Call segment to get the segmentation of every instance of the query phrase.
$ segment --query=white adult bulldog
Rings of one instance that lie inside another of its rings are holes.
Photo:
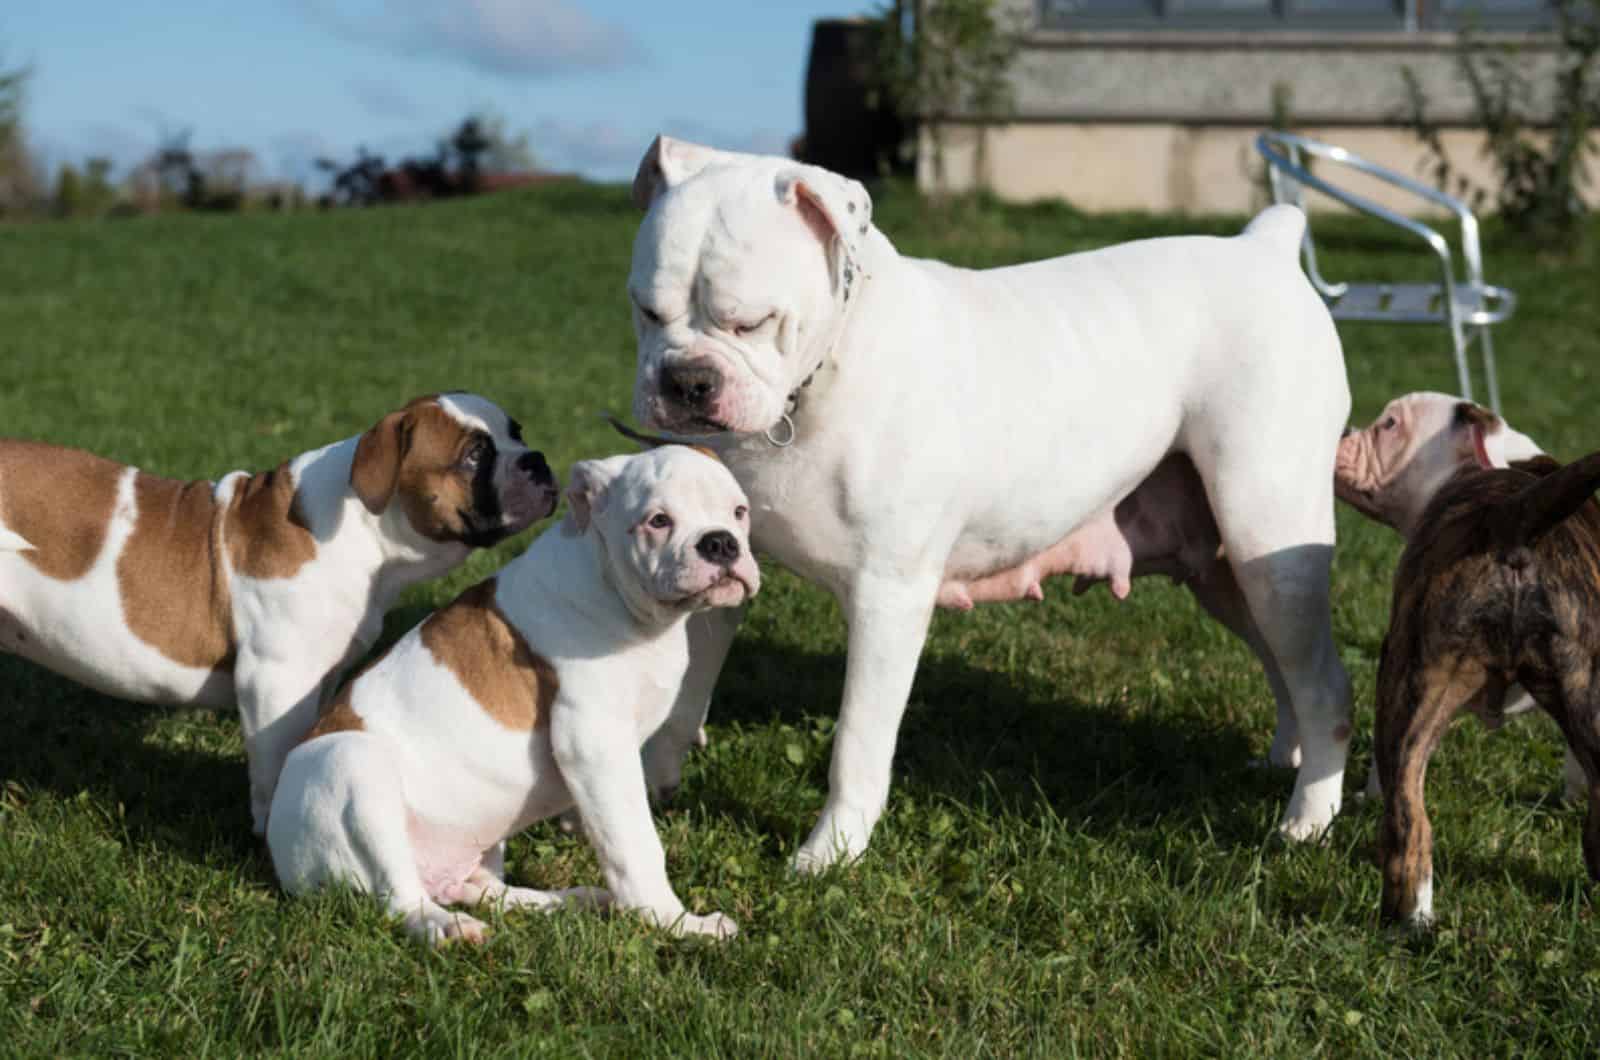
[[[107,694],[130,700],[198,706],[238,705],[247,755],[255,831],[263,832],[283,757],[312,725],[347,663],[365,653],[380,634],[385,611],[405,587],[454,569],[476,548],[492,544],[554,511],[556,482],[543,456],[523,445],[519,425],[494,403],[474,394],[455,393],[417,398],[360,435],[308,452],[264,473],[231,472],[215,482],[166,479],[81,450],[0,438],[0,647]]]
[[[650,812],[639,748],[671,709],[688,662],[687,617],[696,610],[740,605],[759,588],[759,572],[748,544],[748,503],[732,476],[715,458],[672,444],[644,454],[581,462],[572,469],[569,519],[541,535],[522,555],[422,623],[348,684],[286,763],[271,814],[267,841],[280,882],[294,894],[339,881],[380,897],[413,934],[435,943],[453,938],[483,940],[485,924],[446,905],[491,903],[549,909],[567,902],[632,909],[673,932],[729,937],[736,925],[722,914],[689,915],[671,887]],[[577,807],[610,888],[547,892],[503,883],[501,842],[530,824]]]
[[[871,201],[861,184],[787,159],[728,153],[660,137],[642,159],[633,194],[646,213],[636,237],[629,286],[639,347],[633,411],[643,424],[679,435],[701,435],[722,454],[752,500],[756,546],[837,595],[849,624],[848,660],[825,809],[794,861],[808,871],[862,854],[886,801],[895,740],[933,607],[1042,596],[1041,578],[1058,572],[1108,580],[1119,597],[1137,574],[1164,572],[1190,585],[1202,605],[1249,643],[1261,660],[1279,708],[1271,761],[1300,768],[1281,829],[1295,839],[1318,835],[1338,812],[1349,733],[1349,684],[1331,637],[1328,578],[1335,529],[1330,474],[1350,403],[1339,341],[1328,313],[1296,265],[1304,217],[1283,205],[1263,211],[1238,238],[1161,238],[1009,268],[975,271],[903,257],[870,222]],[[673,717],[646,749],[653,783],[669,788],[698,729],[737,622],[721,617],[695,623],[695,660]]]

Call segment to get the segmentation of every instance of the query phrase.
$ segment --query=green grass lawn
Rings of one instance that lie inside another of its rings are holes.
[[[1374,806],[1351,803],[1324,845],[1290,848],[1272,838],[1292,778],[1252,766],[1271,739],[1273,704],[1255,661],[1180,590],[1146,579],[1126,602],[1049,587],[1046,602],[937,616],[900,739],[892,801],[864,862],[814,880],[792,877],[784,863],[819,811],[843,670],[844,628],[832,599],[771,566],[713,704],[709,749],[693,757],[676,807],[659,817],[673,881],[692,908],[728,911],[743,929],[732,943],[675,942],[627,917],[507,915],[487,947],[425,951],[351,895],[287,900],[250,830],[237,718],[134,706],[94,695],[14,658],[0,661],[0,1054],[340,1054],[829,1055],[1310,1054],[1593,1055],[1600,1041],[1600,924],[1580,859],[1580,812],[1559,805],[1560,744],[1542,717],[1492,734],[1463,721],[1436,755],[1429,788],[1437,838],[1438,931],[1422,939],[1379,929]],[[509,407],[562,475],[574,459],[627,449],[595,413],[627,410],[634,355],[623,286],[636,218],[623,189],[554,188],[456,204],[297,216],[191,217],[0,227],[0,432],[78,445],[167,474],[205,477],[257,467],[361,430],[409,396],[445,388],[479,389]],[[1519,316],[1498,333],[1507,417],[1563,458],[1599,445],[1600,268],[1517,254],[1490,236],[1490,278],[1520,292]],[[879,203],[878,222],[905,251],[989,266],[1154,234],[1237,231],[1242,218],[1087,217],[1059,207],[974,207],[949,216],[892,195]],[[1374,679],[1398,539],[1342,509],[1335,571],[1335,634],[1357,690],[1357,728],[1347,795],[1365,780]],[[1367,326],[1343,332],[1358,423],[1404,390],[1454,388],[1441,329]],[[1374,226],[1324,223],[1326,274],[1427,278],[1425,256]],[[545,888],[601,881],[586,843],[546,824],[511,842],[512,880]],[[389,621],[393,635],[513,554],[518,541],[411,595]]]

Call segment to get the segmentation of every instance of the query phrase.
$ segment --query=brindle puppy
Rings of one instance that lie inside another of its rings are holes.
[[[1589,876],[1600,881],[1600,582],[1600,507],[1589,499],[1600,481],[1600,452],[1564,467],[1548,457],[1513,462],[1509,469],[1464,468],[1440,488],[1421,515],[1400,560],[1378,677],[1376,755],[1386,805],[1379,841],[1384,876],[1382,916],[1423,926],[1432,921],[1432,835],[1423,800],[1426,763],[1452,718],[1464,707],[1497,724],[1510,684],[1520,684],[1559,725],[1586,778],[1589,810],[1582,843]]]

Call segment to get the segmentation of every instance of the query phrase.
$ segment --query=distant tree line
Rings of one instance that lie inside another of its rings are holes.
[[[470,195],[539,180],[526,134],[511,134],[503,119],[489,111],[467,116],[429,154],[403,158],[393,164],[361,148],[353,161],[317,159],[317,167],[329,176],[329,189],[313,198],[298,183],[265,181],[253,152],[243,149],[197,150],[191,146],[192,130],[164,131],[150,156],[118,176],[110,158],[90,156],[80,164],[62,163],[50,173],[27,142],[24,118],[29,69],[0,64],[0,219],[117,215],[172,210],[216,211],[273,210],[354,205]]]

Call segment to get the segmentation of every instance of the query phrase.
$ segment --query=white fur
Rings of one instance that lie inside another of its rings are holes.
[[[236,649],[232,672],[178,664],[132,633],[124,619],[116,566],[135,524],[134,467],[124,469],[103,547],[89,572],[69,582],[44,575],[17,552],[0,548],[0,648],[24,656],[106,694],[130,700],[204,706],[238,704],[249,765],[252,813],[256,832],[264,831],[274,786],[285,755],[310,726],[344,666],[367,651],[380,633],[383,614],[405,587],[455,568],[472,551],[464,544],[430,540],[416,532],[397,503],[378,514],[369,513],[350,487],[350,469],[359,438],[350,438],[296,457],[288,464],[317,553],[290,578],[256,579],[228,570]],[[439,404],[466,429],[488,430],[501,455],[498,479],[504,500],[528,491],[529,485],[513,464],[528,448],[509,438],[507,414],[483,398],[459,394],[440,397]],[[213,496],[224,505],[246,473],[233,471],[216,482]],[[179,583],[169,588],[174,595],[196,589]],[[217,540],[218,551],[227,563],[226,541]]]
[[[738,602],[758,589],[759,573],[749,549],[745,499],[728,470],[706,456],[675,446],[576,466],[570,491],[587,516],[547,531],[497,575],[495,603],[531,649],[554,665],[560,687],[549,717],[527,732],[508,729],[489,716],[413,630],[351,686],[351,705],[365,728],[313,738],[289,755],[272,809],[267,839],[280,881],[294,894],[337,881],[379,896],[414,934],[434,942],[453,937],[482,938],[483,923],[445,906],[489,901],[549,908],[568,902],[629,908],[671,931],[728,937],[737,927],[723,914],[690,915],[671,888],[647,801],[639,747],[668,714],[688,663],[686,623],[693,610],[717,601]],[[495,862],[501,841],[532,823],[576,806],[598,857],[609,889],[546,892],[504,886]],[[730,532],[742,547],[737,564],[720,568],[697,554],[694,546],[710,531]],[[659,510],[671,514],[671,533],[654,534],[644,524]]]
[[[1038,553],[1126,497],[1169,451],[1188,452],[1204,482],[1240,587],[1294,706],[1280,715],[1281,757],[1302,762],[1282,828],[1295,839],[1320,834],[1340,807],[1350,689],[1331,637],[1327,590],[1334,527],[1329,472],[1350,404],[1339,341],[1326,309],[1299,271],[1296,254],[1304,220],[1292,207],[1269,207],[1239,238],[1163,238],[1002,269],[974,271],[903,257],[869,221],[871,201],[858,183],[780,158],[735,155],[661,139],[642,164],[635,197],[650,204],[636,240],[629,287],[638,335],[635,415],[657,429],[709,435],[753,500],[757,546],[838,596],[849,624],[849,654],[826,807],[795,863],[813,870],[862,853],[886,802],[895,739],[936,597],[945,580],[991,573]],[[693,629],[697,655],[674,715],[647,751],[654,782],[669,786],[702,716],[735,623],[711,615]],[[727,381],[704,423],[681,417],[664,397],[662,369],[683,362],[714,365]],[[793,445],[776,448],[762,432],[784,440],[783,408],[790,392],[798,393]],[[837,236],[821,242],[812,223],[822,215]]]

